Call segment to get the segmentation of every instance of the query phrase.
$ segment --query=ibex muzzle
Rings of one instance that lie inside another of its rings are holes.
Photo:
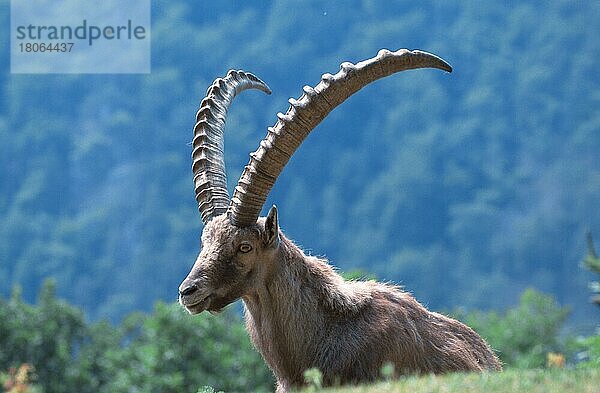
[[[322,371],[325,384],[371,381],[378,377],[381,367],[389,361],[398,373],[501,370],[500,363],[488,345],[471,329],[458,321],[427,310],[410,295],[395,286],[374,282],[346,281],[333,270],[326,260],[308,256],[280,232],[276,207],[272,206],[266,218],[259,218],[259,214],[273,185],[286,164],[309,133],[339,104],[371,82],[400,71],[419,68],[435,68],[451,72],[451,67],[442,59],[426,52],[402,50],[394,52],[381,50],[376,57],[355,64],[342,62],[340,71],[334,75],[325,74],[315,88],[305,86],[301,98],[289,100],[291,106],[285,114],[279,113],[277,122],[268,132],[246,166],[230,200],[226,185],[223,134],[227,109],[236,95],[246,89],[258,89],[270,94],[266,84],[253,75],[242,71],[230,71],[225,78],[216,80],[209,88],[198,112],[194,131],[192,161],[196,197],[204,225],[201,251],[191,271],[179,288],[180,302],[192,315],[207,310],[214,312],[242,297],[245,307],[247,328],[253,342],[277,378],[278,393],[303,384],[303,371],[315,367]]]

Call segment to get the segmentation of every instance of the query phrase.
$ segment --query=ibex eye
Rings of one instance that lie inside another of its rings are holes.
[[[250,244],[244,243],[239,246],[239,251],[243,253],[247,253],[251,251],[252,250],[252,246]]]

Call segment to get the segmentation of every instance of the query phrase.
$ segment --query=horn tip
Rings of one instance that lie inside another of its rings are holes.
[[[433,61],[432,67],[451,73],[453,70],[452,66],[442,58],[438,56],[428,52],[419,50],[414,50],[409,52],[414,55],[427,57]]]

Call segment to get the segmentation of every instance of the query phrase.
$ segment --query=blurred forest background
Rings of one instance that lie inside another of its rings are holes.
[[[315,85],[323,72],[336,72],[342,60],[355,62],[374,56],[380,48],[426,50],[440,55],[455,67],[452,75],[433,70],[412,71],[390,77],[364,89],[332,113],[305,142],[275,185],[266,206],[277,202],[283,231],[309,252],[327,257],[343,271],[359,270],[405,286],[433,310],[503,310],[524,301],[539,305],[552,319],[551,341],[570,308],[570,330],[591,333],[599,313],[588,303],[591,274],[581,267],[587,228],[600,237],[600,61],[600,2],[588,1],[455,2],[424,0],[419,2],[358,0],[344,2],[300,1],[165,1],[152,1],[152,73],[145,75],[10,75],[8,28],[0,30],[0,218],[0,294],[5,333],[21,328],[38,338],[4,335],[4,360],[33,361],[22,351],[11,354],[8,349],[61,337],[52,326],[74,326],[50,352],[66,356],[90,341],[105,349],[115,347],[111,361],[140,370],[168,370],[163,390],[173,388],[168,345],[154,347],[163,333],[177,338],[209,323],[231,326],[212,317],[188,318],[159,303],[148,320],[123,317],[137,310],[150,312],[157,301],[175,302],[178,287],[197,255],[202,226],[194,199],[190,166],[191,140],[195,112],[210,82],[231,68],[249,70],[265,80],[273,90],[271,97],[249,91],[238,97],[230,112],[226,134],[226,156],[230,188],[234,186],[248,157],[292,96],[298,97],[304,84]],[[103,374],[96,352],[77,351],[91,375],[120,383],[112,369]],[[68,391],[73,372],[47,373],[58,380],[50,391]],[[37,308],[32,308],[47,278],[54,278],[56,294],[78,308],[60,303],[50,289],[40,295]],[[0,1],[0,22],[10,25],[9,1]],[[122,324],[115,339],[109,325],[85,325],[103,319]],[[493,318],[495,326],[508,326],[530,314],[528,306],[503,325]],[[119,353],[119,340],[134,344],[127,356]],[[234,367],[264,367],[253,358]],[[211,362],[191,352],[199,368]],[[534,328],[520,339],[541,337]],[[529,286],[549,295],[524,292]],[[47,324],[62,314],[69,320]],[[183,351],[194,340],[173,347]],[[28,347],[34,357],[43,352]],[[15,285],[21,288],[8,300]],[[136,376],[142,385],[148,376]]]
[[[325,255],[342,270],[361,269],[405,286],[431,308],[501,308],[514,303],[527,286],[555,295],[561,304],[572,306],[572,316],[584,324],[590,318],[591,306],[586,307],[588,273],[578,265],[585,252],[585,229],[600,234],[600,97],[598,69],[600,53],[600,4],[592,1],[524,1],[517,4],[468,1],[377,2],[363,1],[324,3],[320,1],[155,1],[152,5],[152,73],[147,75],[10,75],[8,50],[2,53],[0,83],[0,293],[6,296],[16,283],[24,288],[23,297],[32,302],[46,277],[54,277],[59,295],[82,307],[90,318],[118,319],[132,310],[149,310],[157,299],[176,300],[178,286],[197,256],[201,224],[194,200],[190,169],[190,143],[195,111],[209,84],[231,68],[247,69],[265,80],[274,91],[272,97],[249,91],[237,99],[230,113],[226,136],[226,156],[230,187],[234,186],[249,156],[291,96],[298,97],[304,84],[315,85],[323,72],[336,72],[341,61],[357,61],[374,56],[379,48],[417,48],[440,54],[456,68],[452,75],[424,69],[396,75],[364,89],[331,114],[306,141],[279,179],[267,204],[278,203],[283,231],[314,254]],[[9,26],[7,1],[1,11],[2,24]],[[1,30],[3,47],[8,47],[8,29]]]

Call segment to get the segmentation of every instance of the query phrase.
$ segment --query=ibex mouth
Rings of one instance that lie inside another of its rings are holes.
[[[193,303],[189,303],[182,297],[180,297],[180,302],[191,315],[199,314],[207,309],[209,305],[211,300],[211,296],[209,294],[208,296],[201,300]]]

